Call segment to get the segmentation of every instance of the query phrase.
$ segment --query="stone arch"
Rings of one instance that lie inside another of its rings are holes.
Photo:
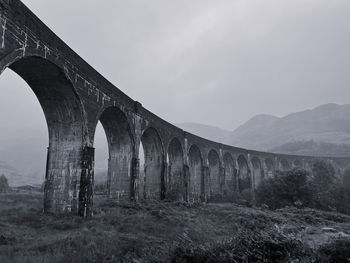
[[[185,192],[188,192],[189,200],[200,200],[201,196],[205,195],[204,194],[204,179],[202,171],[203,161],[202,155],[200,150],[198,146],[194,144],[190,147],[188,155],[189,163],[189,175],[191,175],[187,179],[188,190]]]
[[[281,159],[280,162],[280,166],[282,170],[283,171],[287,171],[291,169],[291,166],[289,162],[285,159]]]
[[[224,155],[223,160],[225,185],[224,192],[225,195],[230,195],[235,192],[237,186],[236,183],[236,172],[234,160],[231,154],[227,152]]]
[[[264,174],[262,172],[261,163],[258,157],[253,157],[251,161],[252,163],[254,182],[254,187],[256,188],[260,183],[263,179],[264,178]]]
[[[119,199],[127,199],[133,196],[132,163],[134,155],[134,142],[127,117],[125,113],[117,107],[110,106],[110,107],[105,108],[99,117],[99,119],[104,129],[107,138],[109,155],[108,166],[108,174],[107,178],[108,196]]]
[[[237,161],[239,169],[238,182],[238,186],[239,192],[241,192],[247,189],[250,189],[251,187],[251,180],[249,172],[248,163],[246,159],[243,155],[239,155]]]
[[[208,154],[209,174],[209,186],[210,196],[215,198],[215,196],[217,196],[221,194],[220,173],[220,169],[221,167],[219,154],[213,149],[211,149]]]
[[[183,155],[184,157],[183,150],[181,143],[178,138],[173,138],[170,142],[168,148],[167,154],[168,158],[168,178],[166,189],[166,197],[170,199],[183,200],[185,194],[184,187],[185,189],[184,182],[185,182],[184,177],[183,166],[184,164]]]
[[[267,170],[266,173],[267,177],[271,177],[273,176],[274,168],[274,163],[272,159],[270,158],[266,158],[265,161],[265,165]]]
[[[164,154],[163,149],[163,145],[159,134],[155,128],[149,126],[143,133],[141,137],[141,142],[143,147],[145,163],[142,172],[140,172],[139,197],[144,199],[151,198],[160,199],[164,198],[164,176],[163,165],[164,161],[163,158]]]
[[[84,111],[82,104],[72,84],[65,74],[64,70],[49,60],[36,56],[27,56],[10,63],[8,67],[19,75],[31,88],[38,99],[45,116],[48,129],[49,138],[49,142],[45,180],[44,207],[44,212],[55,213],[70,212],[84,215],[91,214],[92,198],[92,163],[93,153],[91,148],[84,148],[84,135],[86,132],[86,123]],[[81,162],[84,157],[86,162]]]

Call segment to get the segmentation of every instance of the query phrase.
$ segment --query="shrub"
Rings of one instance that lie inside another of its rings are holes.
[[[94,188],[94,192],[97,194],[107,194],[108,192],[107,183],[103,182],[99,183],[95,183]]]
[[[9,189],[8,181],[4,174],[3,173],[0,177],[0,193],[3,193],[8,191]]]
[[[256,188],[256,200],[258,205],[267,204],[271,209],[276,209],[281,208],[285,206],[296,206],[301,207],[309,204],[311,196],[310,195],[310,190],[307,179],[308,173],[304,170],[295,169],[285,172],[281,172],[277,174],[274,178],[268,178],[262,181],[260,185]]]
[[[216,242],[199,245],[187,244],[177,244],[179,245],[170,252],[170,262],[253,262],[290,262],[294,260],[304,259],[308,256],[309,252],[300,241],[293,238],[289,238],[274,231],[255,231],[255,232],[244,230],[242,230],[230,239]]]
[[[321,262],[337,263],[340,262],[349,262],[350,254],[350,238],[346,237],[342,237],[344,238],[338,238],[334,239],[327,243],[326,243],[319,248],[317,252],[318,257]]]
[[[335,194],[337,190],[337,180],[333,166],[323,161],[318,161],[314,163],[312,171],[312,178],[310,183],[311,187],[312,195],[313,207],[324,210],[332,210],[336,209],[336,198]]]

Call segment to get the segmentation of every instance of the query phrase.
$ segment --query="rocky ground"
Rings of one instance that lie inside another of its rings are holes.
[[[118,203],[103,196],[95,196],[95,216],[87,220],[74,216],[51,216],[42,214],[42,193],[37,191],[23,190],[0,195],[0,262],[203,262],[350,262],[350,217],[346,215],[309,209],[286,208],[275,211],[240,206],[232,204],[189,204],[152,201],[136,203],[124,202]]]

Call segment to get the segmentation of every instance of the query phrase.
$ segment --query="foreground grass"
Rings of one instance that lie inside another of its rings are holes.
[[[51,216],[42,214],[42,194],[36,192],[0,194],[0,262],[350,262],[350,252],[347,252],[350,244],[350,217],[345,215],[308,209],[285,208],[274,212],[228,204],[187,204],[151,201],[136,203],[118,203],[100,196],[95,196],[95,217],[86,220],[73,216]],[[325,227],[333,228],[328,231]]]

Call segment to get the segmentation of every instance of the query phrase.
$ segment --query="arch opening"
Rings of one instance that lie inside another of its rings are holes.
[[[108,144],[107,137],[103,127],[100,121],[99,121],[96,127],[94,139],[95,157],[94,164],[94,195],[100,197],[105,197],[108,193],[108,157],[109,159]]]
[[[189,156],[189,166],[190,176],[186,179],[188,180],[187,185],[189,186],[187,191],[186,191],[190,201],[199,201],[204,195],[204,179],[202,169],[203,161],[201,153],[197,145],[192,145],[190,148],[188,156]]]
[[[143,133],[141,138],[140,151],[140,170],[139,193],[139,197],[145,199],[151,198],[158,199],[164,199],[164,190],[163,165],[163,149],[162,145],[161,140],[157,131],[153,128],[147,128]]]
[[[105,109],[101,115],[99,120],[102,125],[106,135],[108,144],[108,157],[107,188],[108,196],[118,200],[123,199],[129,199],[132,194],[132,162],[134,155],[134,142],[126,115],[118,107],[110,107]]]
[[[61,68],[46,59],[38,57],[25,57],[13,63],[8,67],[19,75],[31,88],[38,100],[44,113],[48,130],[49,144],[47,154],[44,199],[44,211],[50,213],[56,213],[69,212],[78,213],[79,205],[79,199],[84,202],[79,206],[85,209],[83,213],[91,213],[87,209],[91,207],[92,201],[92,185],[82,188],[91,178],[92,174],[89,172],[82,178],[82,158],[89,157],[89,163],[92,163],[93,154],[88,154],[83,151],[83,137],[85,124],[82,106],[72,84],[66,76]]]
[[[168,147],[167,155],[168,163],[168,174],[166,190],[166,199],[183,200],[185,197],[185,187],[184,182],[185,184],[184,174],[183,169],[184,171],[183,163],[184,165],[183,155],[183,151],[182,146],[180,142],[177,138],[173,138],[170,143]]]

